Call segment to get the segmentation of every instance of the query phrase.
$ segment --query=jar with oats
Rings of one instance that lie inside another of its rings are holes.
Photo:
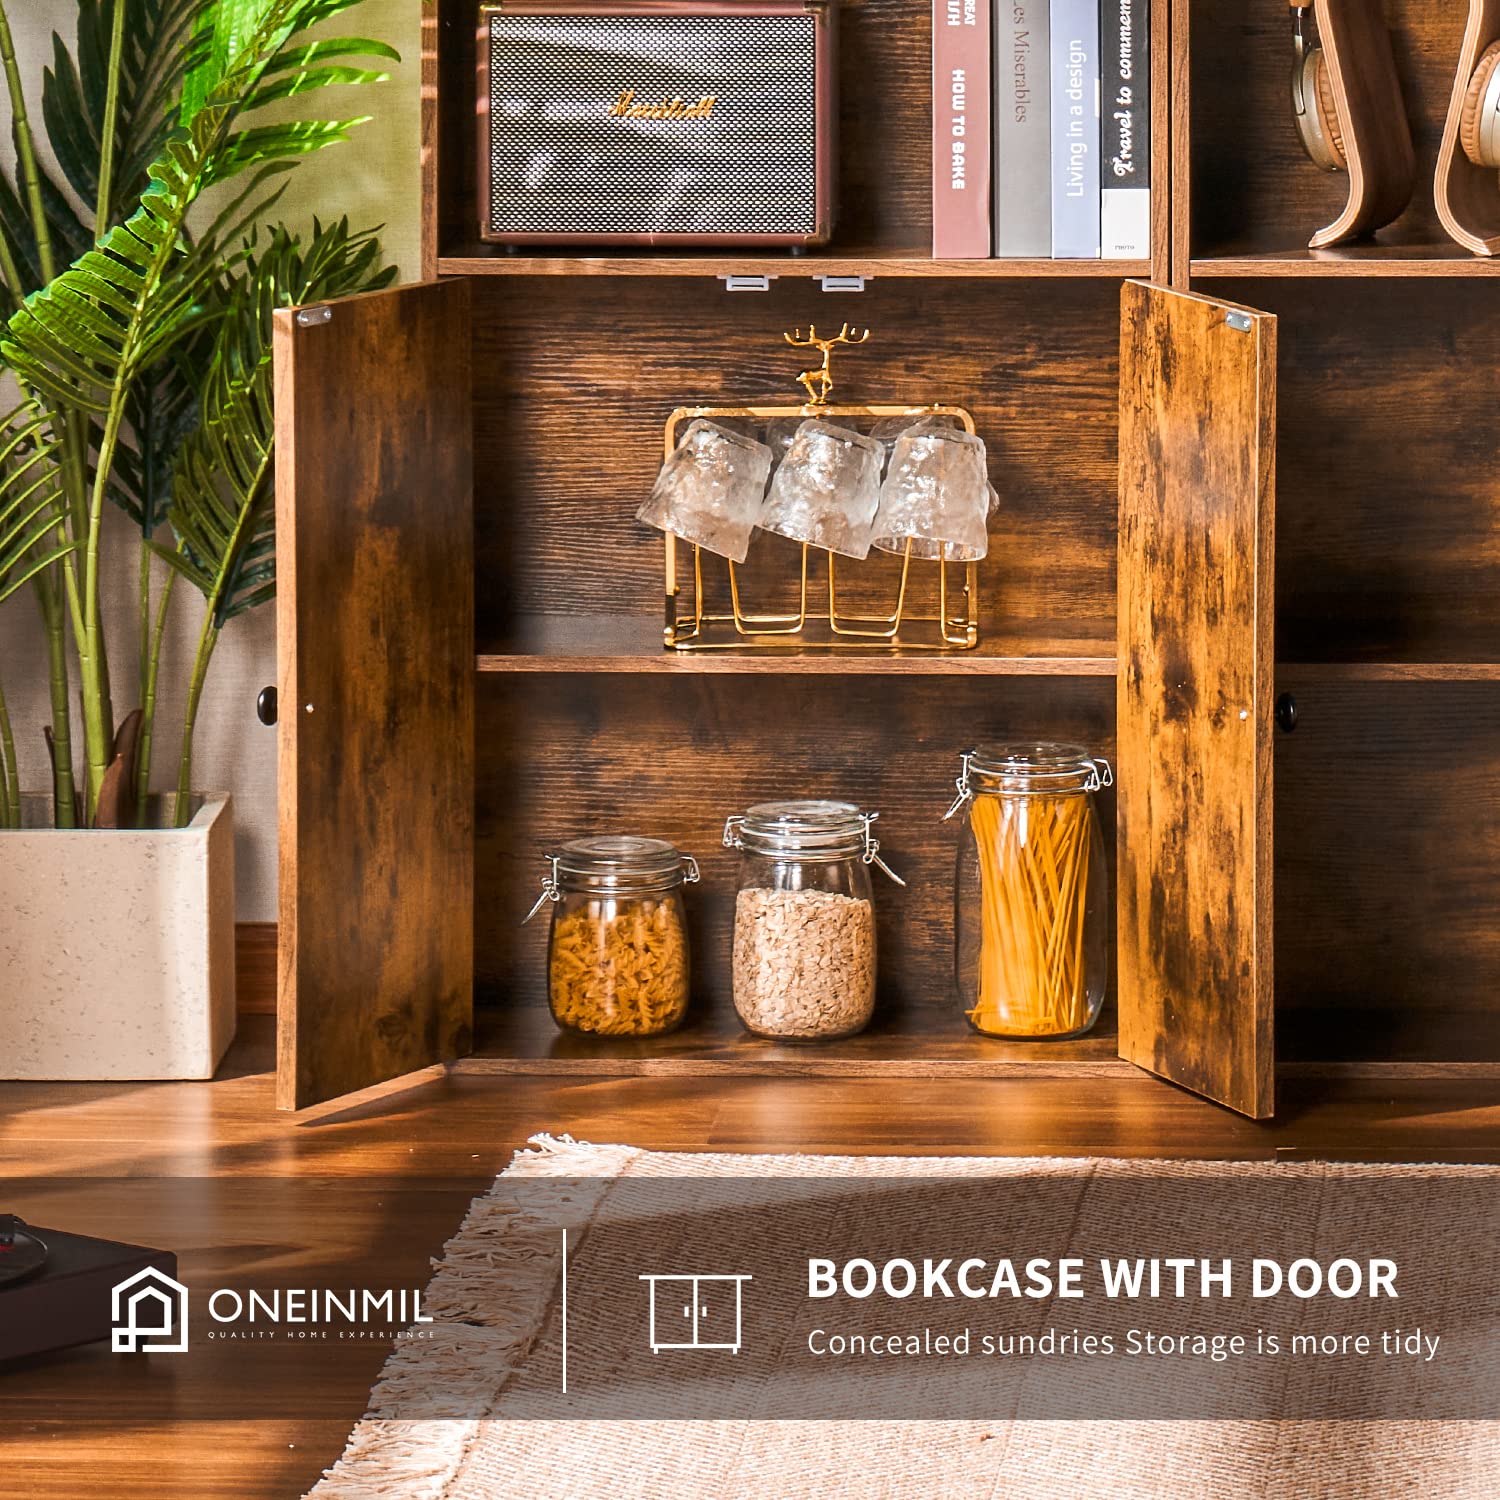
[[[902,884],[880,857],[872,826],[878,815],[841,801],[784,801],[757,804],[726,822],[723,842],[741,853],[733,935],[733,1004],[744,1026],[754,1034],[779,1040],[814,1041],[846,1037],[866,1027],[874,1011],[876,986],[876,943],[870,867],[873,863]]]
[[[664,1034],[681,1024],[689,1003],[689,948],[682,888],[700,877],[695,860],[664,840],[634,836],[601,836],[573,840],[549,855],[550,871],[542,879],[542,894],[527,920],[550,901],[552,914],[548,953],[548,1000],[553,1019],[564,1030],[601,1036],[630,1037]]]

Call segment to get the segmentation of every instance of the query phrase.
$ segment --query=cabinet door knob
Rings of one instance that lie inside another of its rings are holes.
[[[1298,709],[1295,697],[1290,693],[1282,693],[1276,701],[1275,710],[1276,723],[1283,732],[1290,733],[1295,730],[1298,717]]]
[[[263,687],[256,700],[256,713],[261,723],[267,726],[275,726],[278,718],[278,692],[275,685]]]

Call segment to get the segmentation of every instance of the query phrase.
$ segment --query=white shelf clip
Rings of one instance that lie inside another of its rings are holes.
[[[778,278],[767,275],[734,274],[720,274],[718,279],[722,281],[727,292],[768,292],[772,281]]]
[[[862,293],[866,287],[866,278],[862,275],[824,275],[813,275],[814,280],[820,283],[822,291],[826,293]]]

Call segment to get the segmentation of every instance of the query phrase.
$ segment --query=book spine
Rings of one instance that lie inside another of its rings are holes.
[[[937,258],[987,258],[991,251],[990,220],[991,117],[990,102],[990,0],[933,0],[933,255]]]
[[[1052,227],[1053,255],[1057,258],[1100,258],[1099,90],[1099,0],[1052,0],[1051,19],[1052,87]]]
[[[1101,242],[1104,259],[1143,259],[1151,255],[1150,0],[1101,0],[1102,107],[1101,112]]]
[[[1046,258],[1052,255],[1050,71],[1050,0],[995,0],[996,41],[994,78],[995,128],[993,183],[995,256],[1005,258]]]

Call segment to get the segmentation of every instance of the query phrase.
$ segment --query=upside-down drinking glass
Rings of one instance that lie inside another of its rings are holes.
[[[913,558],[965,562],[983,559],[988,549],[987,520],[994,493],[988,481],[985,445],[977,436],[947,424],[943,419],[924,418],[910,426],[896,440],[880,495],[879,508],[873,527],[873,546],[897,554],[909,548]]]
[[[701,417],[690,422],[672,455],[664,463],[650,497],[637,512],[638,520],[738,563],[745,562],[750,535],[762,505],[773,456],[769,447],[755,439]]]
[[[878,442],[855,431],[813,418],[802,422],[776,473],[758,523],[762,529],[862,561],[869,553],[872,526],[878,505],[882,450]]]

